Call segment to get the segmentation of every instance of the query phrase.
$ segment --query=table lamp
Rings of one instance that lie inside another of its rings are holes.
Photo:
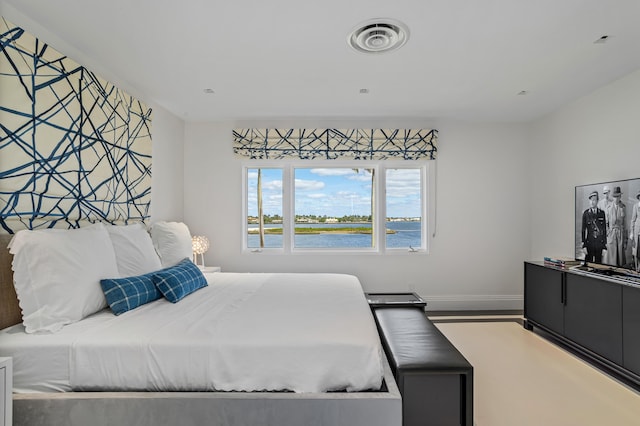
[[[204,261],[204,253],[206,253],[210,246],[208,238],[204,236],[192,236],[192,245],[194,260],[194,264],[198,265],[197,256],[200,255],[202,263],[199,268],[205,268]]]

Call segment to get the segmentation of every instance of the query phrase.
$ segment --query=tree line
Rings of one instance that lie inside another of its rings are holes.
[[[335,220],[339,223],[354,223],[352,222],[368,223],[372,222],[372,215],[345,215],[341,217],[336,217],[324,215],[295,215],[295,222],[300,223],[310,222],[321,223],[325,223],[329,220],[330,221]],[[263,215],[264,224],[282,223],[283,219],[281,215],[275,214],[273,215]],[[259,219],[257,216],[248,216],[248,223],[258,223]]]

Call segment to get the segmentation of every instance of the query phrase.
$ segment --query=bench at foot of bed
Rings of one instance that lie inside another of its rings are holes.
[[[383,345],[402,396],[403,426],[424,425],[436,425],[440,426],[453,425],[473,426],[473,367],[429,319],[421,308],[404,307],[406,308],[374,308],[373,311]]]

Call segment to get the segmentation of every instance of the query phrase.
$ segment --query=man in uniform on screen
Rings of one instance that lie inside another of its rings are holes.
[[[613,191],[613,203],[608,206],[606,211],[607,233],[607,264],[614,266],[624,266],[626,262],[625,257],[625,252],[627,244],[626,221],[626,207],[621,199],[622,195],[621,188],[616,186]]]
[[[607,213],[609,205],[613,204],[613,199],[611,195],[611,190],[609,185],[605,185],[603,188],[603,198],[598,201],[597,206],[599,208],[605,212],[605,217],[608,223]],[[608,252],[609,251],[605,250],[602,259],[602,263],[609,264],[608,259]]]
[[[602,263],[602,253],[606,246],[606,225],[605,212],[597,206],[598,200],[598,191],[593,191],[589,196],[590,207],[583,212],[582,219],[582,245],[586,253],[585,262]]]

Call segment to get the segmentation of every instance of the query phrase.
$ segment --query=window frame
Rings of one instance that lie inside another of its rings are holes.
[[[405,161],[401,162],[385,162],[380,178],[381,179],[379,191],[384,192],[380,198],[379,203],[383,203],[378,209],[383,220],[379,221],[380,230],[378,234],[380,239],[384,240],[384,252],[387,254],[400,254],[429,253],[429,218],[431,217],[429,207],[430,190],[429,181],[429,170],[428,163],[422,162],[412,162]],[[386,246],[387,197],[387,176],[386,171],[390,169],[420,169],[421,205],[421,243],[420,247],[406,247],[390,248]]]
[[[430,169],[428,161],[397,161],[387,160],[381,161],[315,160],[311,161],[291,160],[267,161],[251,160],[242,163],[242,244],[241,249],[243,254],[304,255],[314,254],[343,255],[401,255],[428,254],[430,242],[429,229],[429,218],[434,214],[430,209]],[[371,169],[375,170],[375,175],[372,183],[375,189],[375,202],[372,214],[376,233],[373,247],[335,248],[296,248],[294,244],[295,216],[295,168],[346,168]],[[386,248],[386,173],[386,169],[419,169],[421,181],[421,246],[412,248]],[[248,247],[248,169],[282,169],[282,212],[283,222],[282,247],[272,248],[264,248]]]

